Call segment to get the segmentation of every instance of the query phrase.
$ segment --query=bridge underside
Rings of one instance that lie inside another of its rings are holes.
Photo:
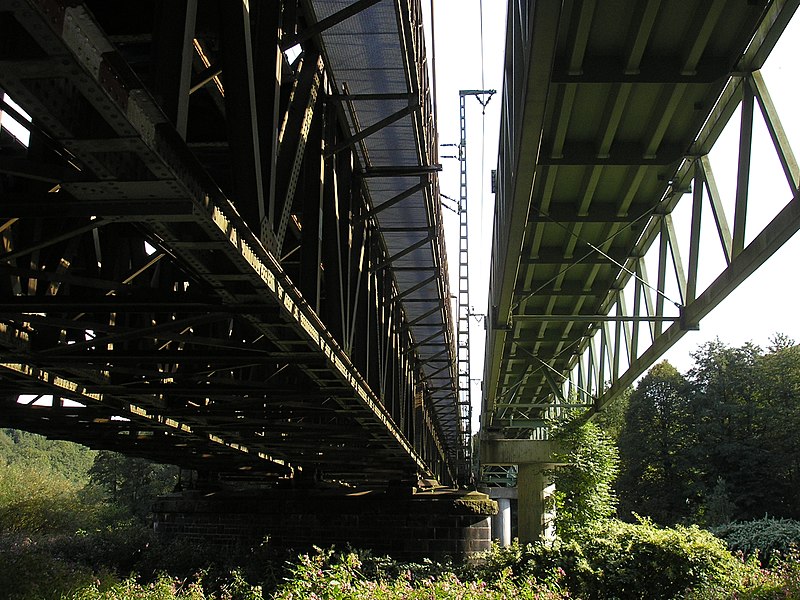
[[[436,171],[435,133],[420,35],[418,2],[256,2],[201,0],[127,3],[0,0],[0,85],[3,119],[16,118],[31,132],[27,146],[3,130],[0,140],[0,341],[0,424],[204,470],[254,472],[281,478],[299,469],[321,472],[325,478],[377,486],[422,475],[449,481],[466,476],[468,427],[458,402]],[[29,124],[10,102],[11,98],[33,119]]]
[[[798,2],[692,2],[676,1],[544,2],[510,3],[499,165],[482,424],[487,438],[546,439],[545,420],[569,413],[593,414],[626,388],[687,331],[691,329],[800,228],[797,164],[759,71],[795,11]],[[748,205],[757,203],[760,190],[748,190],[754,112],[765,124],[785,177],[786,205],[762,230],[744,230]],[[726,216],[708,160],[708,153],[739,105],[741,117],[735,204]],[[704,290],[697,275],[705,256],[721,251],[726,263],[721,272]],[[690,231],[677,231],[671,213],[683,196],[692,206]],[[714,223],[716,247],[701,243],[701,223]]]

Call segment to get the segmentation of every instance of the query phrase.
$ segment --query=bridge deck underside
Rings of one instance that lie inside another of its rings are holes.
[[[418,113],[394,124],[383,138],[368,136],[370,156],[349,138],[370,120],[384,113],[346,109],[350,132],[333,132],[335,99],[312,115],[313,99],[308,101],[309,138],[340,145],[334,158],[297,150],[300,182],[281,183],[290,173],[277,173],[277,187],[297,186],[277,235],[298,238],[282,246],[260,231],[237,170],[248,158],[236,120],[255,118],[255,109],[241,111],[260,92],[250,73],[239,74],[230,53],[235,32],[270,20],[266,12],[255,19],[241,5],[200,1],[190,70],[194,84],[184,132],[155,90],[150,60],[159,53],[152,9],[91,4],[0,1],[0,31],[4,35],[0,87],[33,117],[31,144],[27,149],[4,136],[2,157],[2,234],[0,319],[1,423],[199,469],[257,471],[286,476],[291,465],[320,470],[330,479],[377,484],[421,474],[443,475],[454,466],[436,467],[446,455],[455,461],[461,428],[449,369],[434,382],[435,360],[424,365],[429,381],[414,382],[416,360],[451,355],[448,315],[439,278],[426,280],[441,269],[432,177],[420,147],[425,141]],[[349,189],[365,178],[374,208],[406,186],[406,168],[426,183],[408,199],[416,206],[406,216],[383,210],[380,227],[424,230],[425,243],[396,259],[393,255],[419,240],[410,233],[382,233]],[[279,99],[291,126],[293,110],[287,89],[303,79],[333,97],[325,82],[338,70],[335,43],[325,39],[324,72],[312,81],[308,57],[318,40],[304,41],[305,66],[284,79]],[[398,85],[404,95],[419,97],[400,56],[390,56],[386,64],[403,73]],[[379,20],[389,19],[396,47],[399,35],[394,4],[383,3]],[[254,44],[240,55],[262,61],[276,46]],[[18,401],[18,395],[56,396],[51,407]],[[400,163],[383,161],[380,146],[401,146]],[[401,269],[405,261],[433,270],[425,276]],[[373,92],[347,75],[352,95]],[[244,143],[258,136],[256,127],[244,127]],[[308,12],[299,27],[313,25],[314,17]],[[395,307],[402,294],[406,315]],[[285,74],[292,66],[279,54]]]
[[[354,135],[378,124],[387,123],[353,146],[359,161],[363,166],[375,219],[392,261],[391,266],[402,306],[414,338],[423,376],[429,387],[438,422],[451,446],[458,446],[465,423],[456,395],[453,329],[451,323],[448,281],[442,274],[447,270],[438,186],[430,174],[439,168],[431,105],[427,62],[412,59],[420,52],[424,58],[424,41],[416,25],[421,17],[419,2],[412,2],[409,15],[398,14],[394,3],[379,2],[320,34],[322,46],[332,70],[335,87],[342,98],[350,130]],[[311,4],[319,22],[352,5],[348,0],[312,0]]]
[[[771,41],[769,19],[775,3],[686,2],[678,1],[542,2],[510,9],[507,50],[513,57],[513,68],[506,71],[490,302],[491,308],[483,415],[483,427],[504,430],[509,437],[528,436],[553,404],[593,406],[606,384],[618,375],[620,348],[612,362],[593,351],[594,364],[579,365],[593,388],[568,390],[567,384],[598,331],[613,338],[608,310],[634,312],[619,305],[620,292],[634,278],[644,281],[640,260],[681,192],[678,172],[688,157],[708,150],[696,146],[697,137],[747,51],[753,53]],[[660,332],[659,317],[619,320],[617,328],[630,345],[630,330],[652,326]],[[663,319],[669,324],[679,321],[681,310],[667,301]],[[640,294],[650,302],[665,303],[655,284]],[[748,47],[759,26],[765,32]]]

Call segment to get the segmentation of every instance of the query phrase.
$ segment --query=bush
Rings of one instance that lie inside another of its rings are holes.
[[[48,549],[38,546],[35,541],[28,538],[12,538],[3,535],[0,539],[0,597],[6,600],[60,600],[63,594],[88,585],[95,579],[93,569],[62,558],[53,556]]]
[[[617,500],[612,485],[619,471],[619,454],[615,444],[606,433],[593,423],[576,423],[557,424],[551,434],[552,438],[560,443],[564,451],[555,455],[555,462],[563,462],[565,465],[550,471],[556,489],[549,499],[555,510],[555,528],[559,537],[566,540],[579,536],[581,532],[613,516],[616,511]]]
[[[503,600],[508,598],[548,600],[566,597],[556,583],[540,582],[531,577],[523,577],[516,580],[511,577],[508,569],[498,573],[490,584],[474,576],[478,571],[430,562],[422,563],[401,563],[385,557],[376,560],[367,553],[348,552],[338,553],[333,549],[316,549],[315,553],[302,555],[290,567],[291,575],[272,597],[278,600],[305,598],[360,600],[364,598],[380,598],[386,600],[412,600],[456,598],[463,600]],[[373,572],[378,575],[372,579],[364,572]]]
[[[730,554],[722,541],[696,526],[686,527],[660,528],[641,518],[635,525],[612,519],[588,533],[582,541],[583,554],[592,571],[592,576],[583,579],[586,597],[602,597],[669,599],[678,597],[688,590],[711,586],[729,589],[738,587],[742,574],[742,563]]]
[[[200,582],[185,583],[163,575],[150,584],[140,584],[132,577],[120,582],[105,584],[98,582],[84,588],[64,597],[67,600],[207,600]]]
[[[516,544],[508,548],[494,550],[483,558],[477,575],[489,582],[495,581],[506,572],[517,583],[529,578],[553,586],[565,586],[571,597],[585,598],[654,599],[670,599],[680,597],[688,590],[709,588],[737,590],[746,571],[745,565],[728,552],[723,542],[697,527],[658,528],[645,519],[633,525],[616,520],[609,520],[587,531],[578,539],[550,544],[539,543],[523,546]]]
[[[89,527],[97,518],[98,510],[82,501],[80,485],[54,472],[21,464],[4,464],[0,469],[0,534],[26,534],[74,531],[78,529]]]
[[[786,557],[796,548],[800,546],[800,521],[788,519],[778,519],[765,517],[759,520],[740,522],[735,522],[712,529],[713,533],[724,540],[731,552],[740,552],[746,557],[755,555],[767,565],[775,556]]]

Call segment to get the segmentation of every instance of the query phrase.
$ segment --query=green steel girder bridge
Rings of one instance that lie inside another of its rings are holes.
[[[582,1],[509,3],[508,24],[484,382],[481,459],[484,482],[500,485],[516,478],[509,465],[517,465],[520,500],[524,490],[538,514],[520,515],[520,537],[536,537],[541,529],[541,467],[551,456],[544,421],[562,414],[590,417],[603,409],[785,243],[800,228],[799,169],[760,70],[797,9],[797,1]],[[766,191],[750,184],[754,122],[766,125],[774,158],[781,167],[782,210],[759,231],[747,222],[748,206],[756,209]],[[708,154],[733,116],[740,135],[734,174],[735,200],[727,205],[721,198]],[[697,274],[716,255],[725,256],[720,274],[707,284]],[[690,205],[690,225],[681,229],[672,217],[680,200]],[[710,243],[701,243],[704,224],[714,232]]]
[[[438,145],[419,0],[182,0],[135,2],[56,0],[0,0],[0,110],[29,130],[29,142],[3,131],[0,140],[0,380],[0,424],[204,470],[276,477],[310,471],[328,479],[373,486],[431,476],[444,483],[470,481],[471,471],[469,408],[454,330],[438,184]],[[483,406],[481,459],[489,479],[510,466],[547,463],[544,418],[574,407],[597,412],[699,321],[799,228],[798,169],[759,71],[798,5],[796,1],[510,1]],[[762,232],[745,234],[753,114],[764,115],[792,200]],[[736,210],[726,217],[706,155],[740,103],[742,119]],[[709,287],[698,286],[701,215],[714,221],[727,267]],[[688,252],[682,257],[671,212],[684,195],[694,205]],[[657,271],[649,278],[644,258],[655,247]]]

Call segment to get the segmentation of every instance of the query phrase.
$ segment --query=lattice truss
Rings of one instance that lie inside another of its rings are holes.
[[[393,3],[362,0],[343,7],[334,2],[236,2],[204,0],[152,4],[0,0],[0,110],[30,131],[29,145],[20,144],[4,127],[0,147],[0,365],[0,423],[207,471],[254,471],[280,477],[302,469],[336,480],[379,485],[423,475],[450,481],[459,476],[462,439],[435,162],[435,135],[420,34],[418,2]],[[337,56],[336,40],[356,40],[371,18],[395,28],[386,40],[398,48],[386,65],[400,74],[385,95],[368,93],[352,78],[347,87],[334,79],[347,71]]]
[[[555,419],[573,409],[599,410],[630,385],[686,332],[698,328],[701,320],[800,229],[800,170],[761,73],[757,70],[732,77],[714,113],[692,148],[694,155],[687,156],[653,215],[645,215],[647,225],[630,259],[622,261],[609,254],[612,239],[620,229],[631,226],[633,222],[612,227],[607,245],[586,244],[576,265],[586,261],[608,261],[619,265],[620,273],[598,316],[581,314],[580,319],[594,323],[587,339],[582,341],[567,377],[543,361],[538,368],[551,384],[545,404],[513,404],[513,390],[509,395],[508,410],[503,417],[520,427],[543,426],[542,417],[530,424],[527,409],[545,410],[543,418]],[[771,142],[771,148],[785,178],[784,197],[789,199],[768,223],[755,232],[746,229],[747,214],[752,205],[763,206],[763,188],[750,189],[753,134],[759,116]],[[734,174],[736,179],[734,204],[726,207],[718,189],[709,154],[731,116],[738,116],[740,136]],[[702,262],[718,264],[721,255],[725,266],[706,288],[697,288]],[[681,201],[691,205],[689,227],[679,232],[672,216]],[[513,320],[546,323],[552,316],[517,314]],[[564,353],[574,352],[574,348],[566,347]],[[717,244],[705,242],[711,237]]]
[[[715,6],[699,4],[694,15],[713,20],[687,28],[691,35],[706,31],[683,58],[690,61],[681,68],[687,81],[671,83],[652,105],[652,122],[642,124],[643,136],[629,158],[621,158],[615,138],[624,127],[626,94],[665,81],[663,73],[648,73],[642,50],[658,13],[649,3],[631,16],[641,45],[628,44],[626,75],[616,76],[612,66],[603,72],[586,52],[594,3],[570,14],[585,27],[570,30],[573,52],[559,48],[572,63],[555,61],[551,78],[558,83],[560,107],[578,105],[583,87],[614,84],[605,107],[599,105],[591,129],[606,146],[570,147],[573,125],[554,119],[552,131],[545,128],[534,190],[520,260],[505,322],[501,292],[496,292],[494,321],[494,369],[490,365],[489,397],[484,398],[483,424],[489,435],[546,439],[546,421],[567,414],[594,415],[626,389],[688,331],[692,329],[800,229],[800,170],[760,69],[795,10],[796,3],[775,2],[764,8],[755,35],[743,28],[750,42],[730,71],[692,139],[676,160],[670,157],[670,128],[692,90],[699,90],[705,45],[714,44],[712,32],[721,30]],[[589,186],[575,191],[566,178],[554,186],[555,174],[579,164],[587,175],[574,181]],[[625,181],[618,204],[603,204],[603,181]],[[580,207],[559,206],[554,199],[576,193],[585,201]],[[662,189],[655,201],[638,205],[634,201],[653,185]],[[503,478],[505,469],[489,468],[483,479]],[[511,206],[501,206],[498,218],[510,220]],[[755,171],[755,158],[774,169]],[[660,169],[666,176],[648,182],[649,174]],[[732,180],[718,187],[720,171]],[[560,239],[558,247],[545,247],[546,240]],[[500,290],[500,271],[495,269],[495,290]],[[773,216],[764,217],[767,205],[776,207]],[[599,22],[603,16],[599,4],[593,18]],[[662,170],[673,161],[677,168],[669,173]],[[553,201],[547,207],[541,199],[549,194]],[[720,192],[720,187],[733,190],[729,195]],[[695,100],[695,112],[705,105]]]

